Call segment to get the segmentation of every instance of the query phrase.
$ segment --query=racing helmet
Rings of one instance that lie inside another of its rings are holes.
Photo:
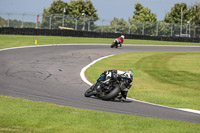
[[[125,38],[124,35],[121,35],[122,38]]]
[[[132,79],[133,77],[133,71],[131,70],[127,70],[126,72],[128,75],[129,73]]]

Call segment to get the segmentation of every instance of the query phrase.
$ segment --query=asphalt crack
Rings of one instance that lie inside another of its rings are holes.
[[[52,76],[52,74],[50,74],[45,78],[43,79],[46,80]]]

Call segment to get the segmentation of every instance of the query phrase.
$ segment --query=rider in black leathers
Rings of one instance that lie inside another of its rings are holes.
[[[96,85],[98,85],[100,81],[104,81],[110,78],[113,79],[122,81],[120,82],[121,96],[120,94],[117,98],[121,101],[124,102],[126,99],[128,91],[131,87],[132,86],[133,78],[133,72],[132,70],[128,70],[125,72],[118,70],[107,70],[103,72],[97,80]]]

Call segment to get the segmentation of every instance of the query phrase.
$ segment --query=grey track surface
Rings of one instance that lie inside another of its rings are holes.
[[[2,51],[0,51],[0,94],[10,96],[23,98],[38,101],[42,101],[67,106],[72,106],[72,107],[88,109],[117,113],[150,117],[173,120],[183,121],[195,123],[200,123],[200,115],[170,108],[143,103],[135,101],[130,101],[125,103],[121,103],[116,101],[105,101],[93,98],[84,98],[84,92],[90,87],[85,83],[84,83],[80,77],[80,70],[94,60],[107,55],[130,52],[149,51],[200,51],[200,47],[185,47],[163,46],[123,46],[123,48],[115,49],[111,49],[109,45],[64,45],[62,46],[51,46],[17,49]]]

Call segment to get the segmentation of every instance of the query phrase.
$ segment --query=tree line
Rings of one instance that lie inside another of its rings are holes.
[[[19,28],[19,27],[22,28],[26,27],[27,28],[35,28],[36,27],[36,23],[32,22],[24,22],[20,20],[15,19],[11,19],[7,20],[1,17],[0,18],[0,27],[7,27],[9,25],[10,27],[14,27]]]
[[[97,11],[90,0],[73,0],[69,3],[65,2],[61,0],[58,0],[53,2],[49,8],[45,9],[44,10],[43,15],[54,15],[58,14],[63,15],[63,11],[65,16],[66,15],[78,17],[83,17],[83,13],[85,17],[89,17],[98,20],[98,16]],[[182,16],[182,22],[185,23],[195,24],[200,25],[200,3],[196,3],[196,5],[190,6],[189,6],[185,3],[176,3],[167,14],[162,22],[180,24],[181,22],[181,14]],[[135,11],[133,12],[133,16],[129,18],[129,21],[141,21],[156,22],[157,20],[157,16],[156,14],[151,12],[150,8],[145,8],[142,4],[138,3],[136,3],[134,7]],[[116,19],[115,17],[113,20]]]
[[[157,15],[151,12],[151,9],[145,7],[140,3],[136,3],[134,6],[133,16],[128,18],[128,22],[121,18],[114,17],[110,24],[108,25],[99,26],[95,25],[95,21],[98,21],[99,19],[97,11],[90,0],[72,0],[68,3],[61,0],[58,0],[53,2],[49,8],[44,9],[43,16],[43,22],[42,20],[43,28],[49,26],[50,19],[56,25],[62,25],[62,19],[65,25],[69,27],[75,27],[75,29],[84,30],[90,26],[90,30],[95,31],[102,31],[107,32],[130,33],[143,34],[142,31],[144,27],[141,22],[145,22],[145,29],[145,34],[149,35],[156,35],[158,31],[163,32],[162,34],[171,34],[171,28],[168,27],[167,24],[181,24],[200,25],[200,3],[195,3],[197,5],[189,6],[185,3],[176,3],[166,15],[163,21],[157,21]],[[173,25],[173,29],[178,31],[180,26]],[[79,28],[76,27],[77,20],[79,23]],[[64,21],[62,15],[69,16],[64,18]],[[159,22],[159,26],[154,23]],[[59,19],[57,15],[61,15]],[[73,18],[69,18],[70,15]],[[186,29],[181,29],[184,30]],[[156,30],[157,27],[157,31]]]
[[[114,17],[112,21],[111,21],[109,25],[98,25],[94,23],[100,20],[98,16],[97,11],[90,0],[72,0],[68,3],[61,0],[56,0],[52,2],[49,8],[43,10],[42,22],[40,23],[40,27],[45,28],[57,28],[60,26],[72,27],[76,30],[86,30],[96,31],[111,32],[126,33],[130,33],[143,34],[144,28],[145,28],[145,35],[157,35],[159,30],[163,34],[171,34],[172,27],[175,31],[175,29],[180,30],[180,28],[176,28],[175,24],[181,24],[200,25],[200,3],[195,3],[197,5],[189,6],[185,3],[176,3],[166,15],[162,21],[157,21],[157,15],[151,12],[151,9],[145,7],[140,3],[136,3],[134,6],[133,16],[128,18],[128,22],[121,18]],[[5,26],[5,21],[0,18],[0,23],[4,23]],[[167,24],[174,24],[170,29]],[[157,22],[160,25],[156,25]],[[179,27],[181,26],[176,26]],[[144,25],[145,22],[145,26]]]

